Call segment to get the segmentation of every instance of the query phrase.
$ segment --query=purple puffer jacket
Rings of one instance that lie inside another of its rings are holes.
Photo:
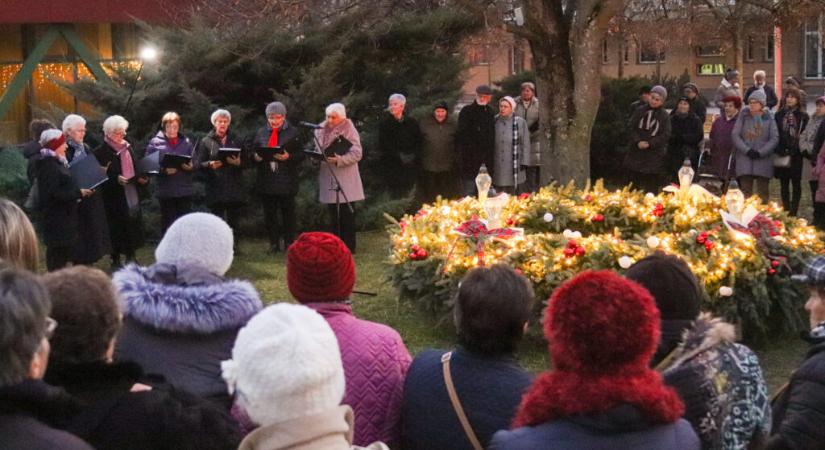
[[[180,170],[175,175],[166,175],[162,174],[158,176],[158,181],[155,193],[157,198],[176,198],[193,196],[195,192],[194,187],[194,172],[188,172]],[[177,145],[173,147],[166,137],[163,131],[159,131],[150,141],[146,148],[146,156],[159,151],[162,155],[168,153],[179,155],[183,155],[192,156],[193,165],[197,168],[198,162],[197,154],[194,151],[194,145],[190,139],[180,134]]]
[[[405,377],[412,358],[397,332],[388,326],[356,318],[353,314],[351,306],[340,303],[311,303],[305,305],[315,310],[327,320],[337,337],[341,351],[346,381],[346,391],[343,403],[352,407],[355,413],[354,439],[353,444],[363,446],[379,440],[390,445],[400,441],[400,426],[401,404]]]

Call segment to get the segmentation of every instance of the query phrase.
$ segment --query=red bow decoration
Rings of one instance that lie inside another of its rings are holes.
[[[484,267],[484,251],[485,241],[490,238],[498,238],[505,239],[513,237],[517,235],[518,231],[512,228],[504,228],[488,229],[485,223],[477,219],[472,219],[461,224],[455,231],[469,240],[475,243],[477,256],[479,261],[479,266]]]

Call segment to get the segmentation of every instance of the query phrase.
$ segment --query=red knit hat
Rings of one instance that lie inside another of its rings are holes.
[[[589,271],[581,274],[559,287],[552,296],[545,315],[544,328],[553,362],[554,369],[539,376],[524,397],[515,420],[515,426],[533,425],[575,415],[597,414],[627,403],[634,406],[652,423],[674,423],[683,413],[683,404],[674,390],[665,386],[660,375],[647,366],[657,347],[660,333],[659,314],[652,295],[638,284],[609,271]]]
[[[66,139],[64,134],[60,134],[59,137],[52,139],[45,144],[45,148],[47,148],[53,151],[55,151],[62,145],[66,142]]]
[[[346,246],[337,236],[322,232],[309,232],[301,234],[297,240],[289,247],[287,254],[287,281],[289,290],[295,299],[302,303],[326,302],[346,300],[351,294],[356,279],[354,261],[352,255]]]

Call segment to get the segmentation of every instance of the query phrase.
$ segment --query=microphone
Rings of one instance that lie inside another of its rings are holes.
[[[302,121],[298,123],[298,127],[299,126],[312,129],[319,129],[324,128],[320,125],[303,121]]]

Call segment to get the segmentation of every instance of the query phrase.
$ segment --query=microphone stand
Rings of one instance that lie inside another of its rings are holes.
[[[335,190],[336,194],[336,233],[339,238],[341,235],[341,218],[340,211],[341,205],[340,198],[342,195],[351,214],[354,213],[354,209],[348,199],[348,197],[342,187],[333,167],[326,161],[326,156],[314,131],[312,133],[313,139],[323,158],[322,162],[327,164],[335,186],[329,190]]]

